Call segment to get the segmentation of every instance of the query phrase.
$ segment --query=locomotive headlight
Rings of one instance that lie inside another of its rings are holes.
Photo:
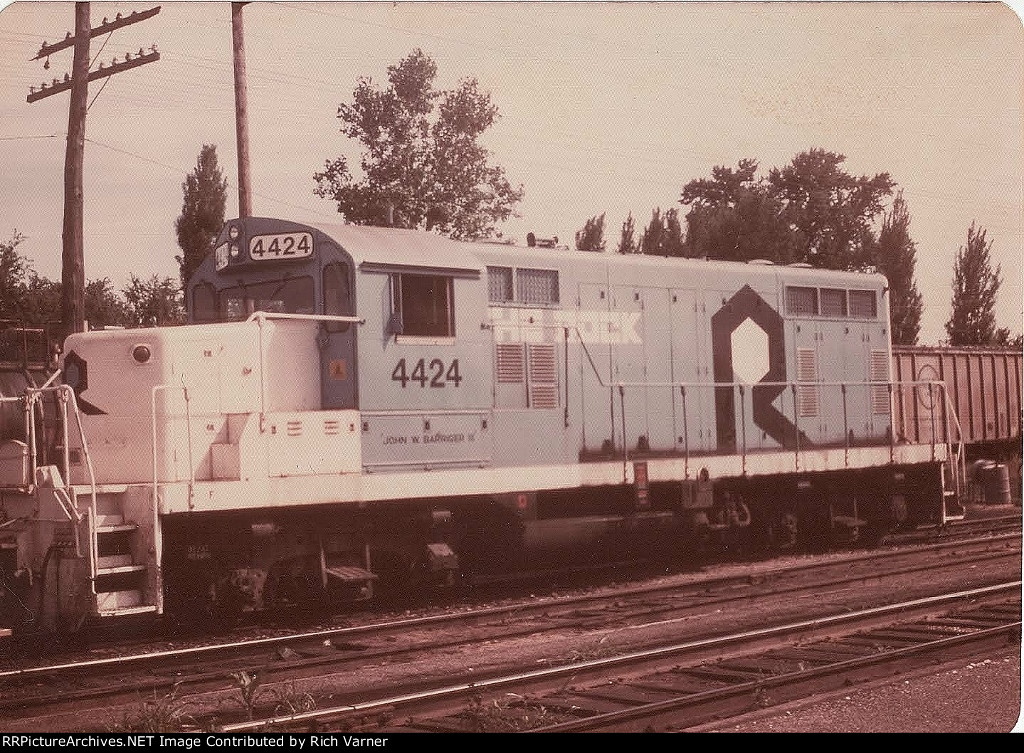
[[[135,361],[141,364],[147,363],[150,359],[152,354],[149,346],[145,344],[137,344],[132,351],[132,355]]]

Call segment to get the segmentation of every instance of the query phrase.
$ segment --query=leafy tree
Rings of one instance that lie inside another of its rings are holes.
[[[713,167],[711,179],[694,180],[684,186],[680,204],[692,206],[687,214],[686,255],[691,257],[741,261],[764,258],[781,263],[791,262],[795,253],[794,235],[782,218],[782,203],[770,191],[766,182],[755,178],[758,163],[752,159],[742,159],[736,170],[722,166]]]
[[[586,251],[603,252],[606,247],[606,243],[604,239],[604,231],[605,215],[603,212],[599,217],[595,216],[587,220],[584,227],[575,233],[575,244],[577,249]]]
[[[27,324],[31,326],[42,326],[48,324],[59,325],[61,308],[63,287],[61,282],[55,282],[30,271],[27,278],[20,304],[18,308],[18,317]]]
[[[684,243],[681,224],[676,209],[669,209],[662,216],[660,208],[655,208],[652,213],[652,220],[642,235],[639,245],[640,253],[663,256],[684,256]]]
[[[1000,328],[996,331],[995,338],[995,344],[1000,346],[1014,349],[1018,351],[1024,349],[1024,334],[1019,333],[1013,336],[1008,328]]]
[[[912,345],[917,343],[923,306],[923,299],[917,288],[914,278],[916,263],[916,246],[909,233],[910,216],[901,190],[893,202],[892,211],[884,216],[883,224],[874,249],[875,264],[888,280],[891,333],[893,344]]]
[[[85,316],[90,328],[94,329],[110,326],[131,326],[131,315],[127,304],[124,298],[112,289],[109,277],[98,280],[92,280],[87,282],[84,293]]]
[[[894,182],[888,173],[880,173],[872,177],[862,176],[857,179],[840,168],[846,156],[819,149],[813,149],[797,155],[789,165],[781,169],[772,168],[768,176],[769,191],[782,205],[782,219],[795,233],[795,252],[793,261],[806,262],[818,268],[855,270],[868,268],[872,263],[871,253],[872,239],[871,223],[883,209],[883,200],[892,193]]]
[[[961,346],[997,344],[994,309],[997,295],[1001,282],[1001,268],[997,265],[993,272],[990,259],[991,241],[986,242],[986,231],[972,223],[967,234],[967,244],[959,249],[954,267],[952,306],[951,316],[945,326],[950,345]],[[1010,333],[1006,330],[1003,340],[1008,339]]]
[[[122,290],[126,302],[130,326],[147,327],[183,323],[185,318],[180,287],[170,277],[160,278],[155,274],[145,281],[132,274],[128,286]]]
[[[181,215],[175,221],[177,241],[184,254],[174,256],[180,267],[181,285],[186,285],[192,274],[205,258],[224,223],[227,191],[227,181],[223,176],[218,164],[215,145],[204,144],[198,157],[195,169],[186,178],[182,185],[184,195]]]
[[[26,237],[15,230],[9,241],[0,242],[0,319],[16,319],[21,317],[18,308],[18,302],[23,296],[29,261],[16,250],[18,246]]]
[[[621,254],[630,254],[639,252],[639,248],[635,240],[635,229],[634,220],[630,212],[627,219],[622,226],[619,244],[616,250]]]
[[[60,323],[54,313],[59,311],[62,298],[62,281],[54,281],[30,271],[23,285],[15,317],[32,326],[56,325]],[[133,326],[127,302],[112,288],[109,278],[87,281],[84,291],[84,307],[85,319],[91,329],[101,328],[107,326]]]
[[[324,171],[314,174],[317,195],[337,201],[338,211],[355,224],[419,228],[446,234],[454,238],[472,238],[492,236],[497,222],[507,220],[524,194],[522,187],[512,187],[501,167],[489,164],[490,154],[477,140],[497,120],[498,110],[487,93],[479,92],[476,79],[464,78],[454,90],[438,91],[432,87],[438,69],[432,59],[418,49],[388,70],[389,87],[380,91],[368,77],[360,78],[351,103],[338,106],[342,134],[362,142],[361,179],[354,177],[344,155],[326,163]]]

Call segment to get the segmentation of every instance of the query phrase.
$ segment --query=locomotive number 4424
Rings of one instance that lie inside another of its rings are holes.
[[[249,249],[250,257],[255,260],[309,257],[312,253],[313,245],[311,233],[297,232],[295,233],[253,236],[250,240]]]
[[[391,375],[392,380],[399,382],[404,390],[410,382],[417,384],[421,387],[441,388],[451,385],[457,387],[462,380],[459,370],[459,359],[454,359],[446,366],[445,362],[438,358],[428,360],[421,358],[413,364],[410,372],[406,359],[402,358],[398,361]]]

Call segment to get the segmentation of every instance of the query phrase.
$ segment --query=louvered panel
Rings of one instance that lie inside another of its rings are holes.
[[[556,408],[558,405],[558,393],[556,385],[541,384],[539,385],[532,385],[530,389],[530,408],[545,409]]]
[[[872,350],[870,354],[869,368],[870,382],[887,381],[889,372],[889,360],[888,353],[884,350]],[[886,386],[876,386],[871,388],[871,402],[873,415],[887,415],[890,411],[889,393]]]
[[[550,344],[535,344],[530,346],[528,350],[529,370],[529,379],[531,383],[556,383],[556,370],[555,347]]]
[[[527,352],[530,407],[539,409],[554,408],[558,406],[557,366],[556,352],[554,346],[550,344],[535,344],[528,346]]]
[[[498,383],[519,384],[523,383],[525,378],[523,360],[523,345],[519,342],[509,344],[496,344],[496,378]]]
[[[814,386],[806,386],[798,385],[796,392],[798,417],[803,418],[811,418],[819,415],[818,387]],[[815,350],[810,348],[798,348],[796,353],[797,363],[797,382],[817,382],[817,360]]]

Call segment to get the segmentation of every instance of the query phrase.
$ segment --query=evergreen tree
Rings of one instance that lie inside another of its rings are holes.
[[[997,344],[994,309],[997,295],[1001,282],[1001,270],[998,264],[993,272],[990,260],[991,241],[986,242],[986,231],[972,223],[967,234],[967,244],[959,249],[954,267],[954,275],[952,285],[951,316],[945,326],[950,345],[961,346]]]
[[[639,249],[635,239],[635,227],[634,220],[631,213],[629,213],[627,220],[623,223],[619,243],[616,251],[621,254],[629,254],[638,253]]]
[[[184,197],[181,215],[175,221],[177,241],[184,254],[174,257],[179,264],[181,284],[183,288],[195,270],[202,262],[210,251],[213,243],[224,224],[227,192],[227,181],[223,176],[218,165],[215,145],[204,144],[198,157],[195,169],[186,178],[182,185]]]
[[[685,247],[681,225],[678,215],[678,210],[673,208],[667,211],[662,215],[660,208],[655,208],[652,212],[652,219],[642,235],[639,246],[640,253],[663,256],[685,256]]]
[[[606,247],[606,243],[604,239],[604,229],[605,215],[603,212],[602,215],[593,217],[587,220],[584,227],[575,233],[575,243],[576,249],[586,251],[603,252]]]
[[[916,263],[916,246],[909,233],[910,217],[901,190],[894,200],[891,213],[884,216],[882,228],[879,234],[874,253],[877,268],[886,276],[888,283],[891,334],[893,343],[900,345],[912,345],[917,343],[923,306],[923,299],[917,288],[914,278]]]

